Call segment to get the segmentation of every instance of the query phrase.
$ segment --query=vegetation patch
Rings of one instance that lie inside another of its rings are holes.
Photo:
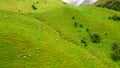
[[[78,25],[77,21],[76,23],[75,21],[74,26],[77,27]]]
[[[100,4],[97,5],[97,7],[101,7],[111,9],[116,11],[120,11],[120,0],[108,0],[107,2]]]
[[[36,3],[39,4],[38,0]]]
[[[113,43],[112,45],[112,49],[113,53],[111,54],[111,58],[115,61],[120,61],[120,45],[117,43]]]
[[[80,24],[80,28],[84,27],[83,26],[83,24]]]
[[[75,18],[73,15],[72,19],[74,20]]]
[[[119,68],[119,62],[116,63],[110,60],[115,58],[115,60],[119,60],[119,49],[117,49],[119,45],[115,43],[112,50],[113,51],[111,54],[111,45],[110,45],[113,40],[119,41],[120,39],[120,34],[119,30],[120,26],[118,21],[109,20],[108,17],[116,14],[117,16],[120,15],[120,13],[100,8],[101,9],[94,7],[81,7],[67,6],[62,6],[63,4],[58,0],[48,0],[46,5],[45,3],[44,5],[45,0],[33,0],[30,1],[26,0],[26,2],[19,1],[19,4],[17,5],[18,9],[13,8],[10,10],[10,9],[6,9],[7,11],[0,11],[0,57],[1,59],[0,68],[17,68],[15,67],[24,68],[55,68],[81,68],[79,67],[86,68],[107,68],[109,67],[114,68],[118,67]],[[9,5],[9,1],[12,2],[17,3],[17,1],[15,2],[11,0],[8,1],[4,0],[8,4],[7,7],[10,8]],[[10,11],[16,11],[21,13],[7,12]],[[36,1],[40,2],[37,5]],[[82,32],[77,32],[77,31],[81,31]],[[97,46],[97,45],[101,45],[102,46]],[[1,9],[3,9],[2,7],[1,5]],[[3,3],[2,0],[1,3]],[[109,35],[109,37],[106,36]],[[13,7],[15,6],[10,6]],[[40,7],[41,9],[38,8]]]
[[[90,37],[93,43],[100,43],[101,39],[100,35],[99,35],[95,33],[94,34],[90,34]]]
[[[114,15],[111,17],[108,18],[111,19],[115,21],[120,21],[120,16],[116,15]]]
[[[85,37],[81,39],[81,43],[82,43],[86,46],[84,47],[88,46],[87,43],[87,42]]]
[[[32,5],[32,8],[33,10],[37,10],[38,8],[34,5]]]

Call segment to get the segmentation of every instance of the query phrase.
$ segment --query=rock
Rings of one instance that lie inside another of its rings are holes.
[[[31,57],[33,55],[29,54],[28,56]]]
[[[34,48],[37,50],[39,50],[39,48]]]
[[[28,57],[24,55],[23,58],[24,58]]]
[[[41,32],[41,29],[37,30],[40,32]]]
[[[21,58],[19,57],[23,57],[23,53],[20,53],[18,57]]]

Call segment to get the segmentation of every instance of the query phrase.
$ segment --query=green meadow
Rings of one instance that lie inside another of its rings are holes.
[[[104,8],[100,8],[92,6],[80,6],[78,7],[62,3],[61,0],[1,0],[0,3],[0,68],[120,68],[120,12],[115,11]]]

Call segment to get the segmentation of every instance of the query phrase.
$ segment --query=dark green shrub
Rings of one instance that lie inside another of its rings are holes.
[[[82,42],[85,46],[86,48],[87,44],[86,38],[82,38],[84,39],[81,39],[81,44]]]
[[[38,0],[36,3],[39,4]]]
[[[86,31],[89,32],[89,28],[86,28]]]
[[[64,2],[63,2],[63,4],[68,4]]]
[[[46,0],[44,3],[47,4]]]
[[[81,23],[80,25],[81,29],[83,26]]]
[[[101,39],[101,37],[97,34],[95,33],[91,35],[91,39],[93,43],[100,43]]]
[[[119,20],[120,20],[120,16],[115,15],[111,18],[116,21]]]
[[[37,10],[37,7],[34,5],[32,5],[32,9],[35,10]]]
[[[113,53],[111,54],[111,58],[115,61],[119,61],[120,59],[120,47],[118,43],[113,43],[112,45],[112,49]]]
[[[109,17],[107,18],[111,20],[112,18],[113,17]]]
[[[108,36],[107,32],[106,34],[105,32],[105,36]]]
[[[113,53],[111,54],[111,58],[115,61],[119,61],[120,59],[120,54],[115,52],[116,53]]]
[[[19,9],[18,12],[21,12]]]
[[[77,21],[76,23],[75,21],[74,26],[77,27],[78,25]]]
[[[74,20],[75,18],[73,15],[72,19]]]
[[[116,15],[114,15],[111,17],[108,18],[111,19],[115,21],[120,21],[120,16]]]
[[[119,47],[117,43],[113,43],[112,46],[113,51],[114,50],[118,49],[118,47]]]

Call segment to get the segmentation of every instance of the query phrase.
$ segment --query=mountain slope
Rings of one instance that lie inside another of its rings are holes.
[[[90,7],[82,7],[78,8],[74,7],[63,7],[62,9],[58,9],[58,10],[46,13],[40,14],[35,15],[35,16],[37,19],[46,23],[55,29],[61,35],[63,39],[67,39],[66,40],[75,44],[78,46],[85,48],[85,50],[90,52],[91,54],[96,56],[96,57],[104,59],[106,61],[113,62],[110,60],[111,56],[111,47],[113,43],[118,42],[119,42],[119,31],[120,21],[115,21],[108,18],[111,17],[116,14],[117,15],[119,15],[119,12],[116,12],[100,8]],[[98,34],[101,38],[100,43],[93,43],[92,41],[89,33],[94,34]],[[84,39],[82,38],[85,38],[87,42],[87,46],[86,48],[85,44],[80,41]],[[106,14],[103,14],[104,13]]]
[[[106,9],[94,7],[76,7],[68,5],[63,4],[60,0],[8,0],[2,0],[0,3],[0,68],[120,68],[120,35],[120,30],[119,32],[120,26],[120,12],[118,12]]]
[[[59,67],[78,67],[82,66],[83,68],[87,67],[98,67],[96,68],[103,67],[103,68],[106,66],[104,65],[99,65],[101,64],[100,61],[102,60],[93,60],[96,58],[90,54],[86,51],[72,43],[61,38],[57,32],[54,29],[47,25],[40,22],[34,18],[28,16],[16,14],[10,12],[0,11],[1,18],[0,21],[0,53],[0,67],[3,68],[23,68],[23,67],[27,68],[31,68],[36,67],[34,68],[45,67],[43,68],[50,67],[54,68]],[[85,64],[88,63],[90,64]],[[91,62],[92,60],[92,64]],[[14,18],[15,17],[17,18]],[[94,66],[93,65],[94,63]]]
[[[111,51],[112,53],[111,47],[112,43],[117,42],[119,42],[119,35],[120,21],[117,21],[109,20],[108,17],[117,14],[119,15],[120,13],[104,9],[97,8],[93,7],[82,7],[78,8],[68,6],[70,7],[64,7],[51,11],[45,13],[37,14],[31,14],[23,15],[4,11],[0,11],[0,53],[0,67],[15,68],[33,68],[33,67],[37,68],[41,67],[46,68],[59,68],[67,68],[65,67],[72,68],[74,67],[79,68],[79,67],[86,68],[108,68],[106,67],[113,68],[119,68],[119,62],[114,62],[110,57]],[[95,33],[99,34],[102,39],[100,43],[93,43],[90,38],[89,34],[86,31],[87,27],[89,30],[91,34]],[[87,42],[87,46],[83,45],[85,44],[81,42],[81,38],[82,40],[84,36],[85,37]],[[109,34],[106,38],[105,33]],[[107,12],[103,15],[102,14],[103,12]],[[106,28],[100,28],[104,26]],[[77,22],[77,25],[74,23]],[[81,27],[80,23],[81,24],[83,25]]]
[[[23,13],[37,13],[49,11],[64,5],[61,0],[2,0],[0,3],[0,10],[5,10],[14,12]],[[34,9],[35,8],[37,9]]]

